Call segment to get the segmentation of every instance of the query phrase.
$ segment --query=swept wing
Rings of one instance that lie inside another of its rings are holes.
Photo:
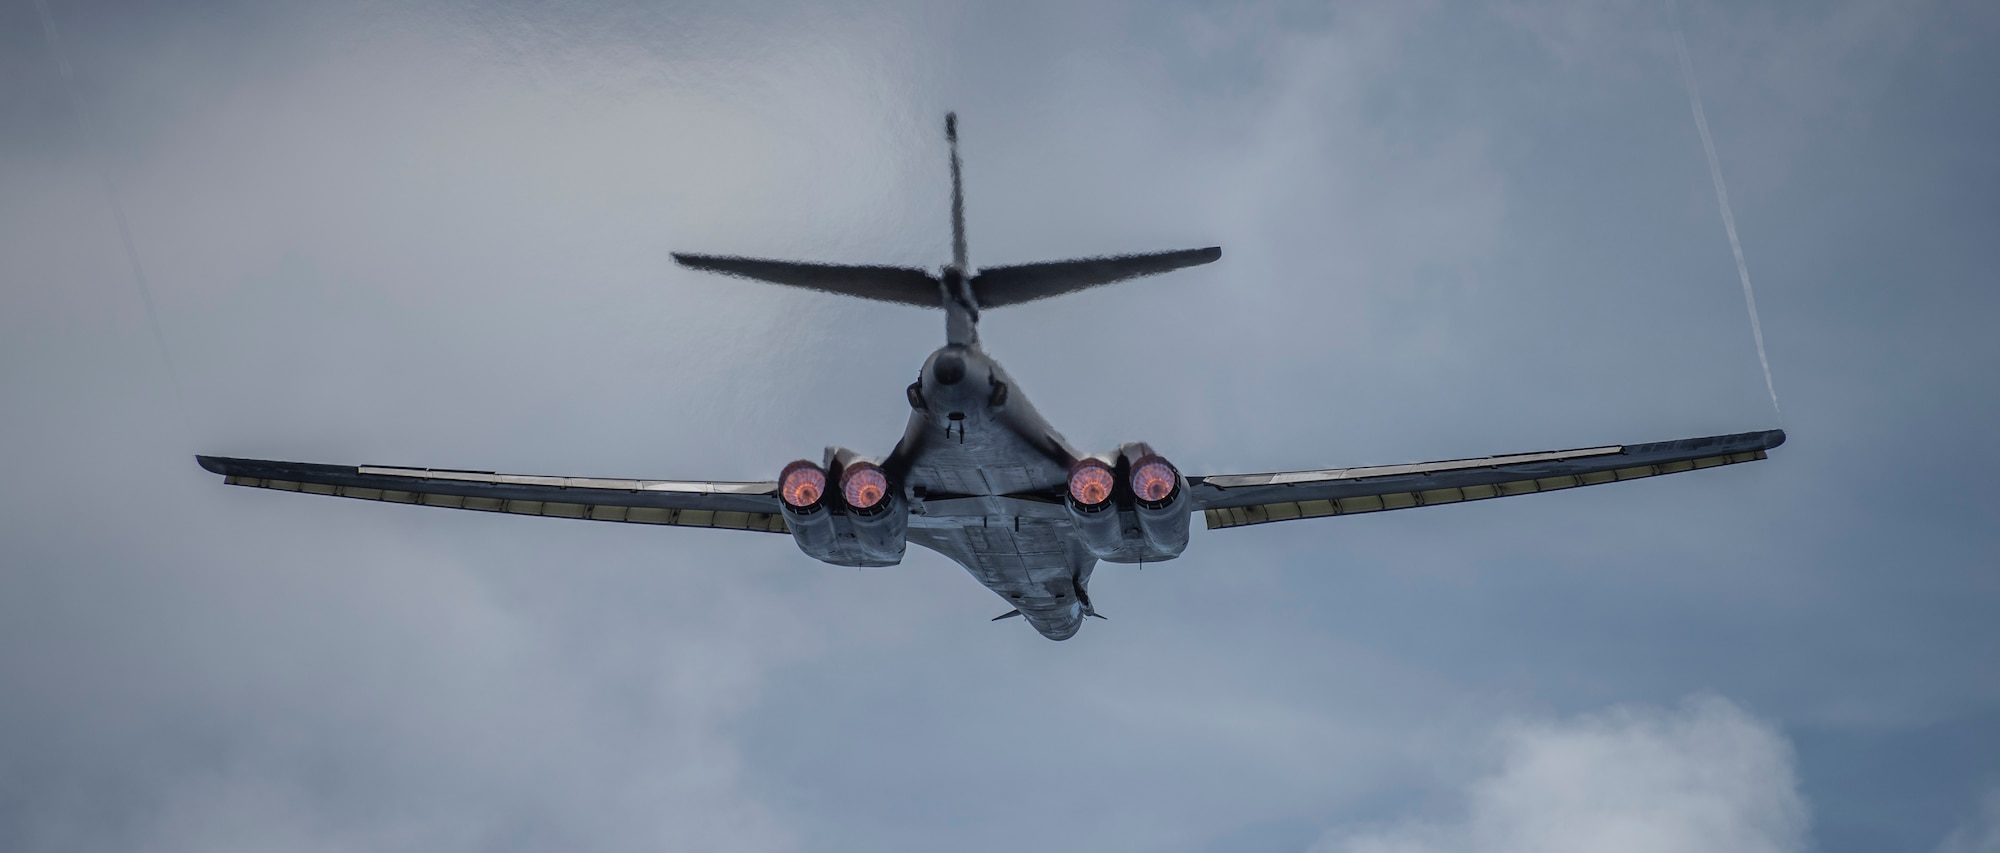
[[[1452,503],[1602,484],[1764,459],[1767,451],[1786,440],[1782,429],[1636,445],[1619,445],[1400,465],[1190,478],[1190,498],[1210,529]]]
[[[634,523],[787,533],[775,481],[753,482],[679,481],[514,475],[486,472],[382,466],[347,466],[207,456],[196,457],[200,465],[232,485],[389,502],[513,514]]]

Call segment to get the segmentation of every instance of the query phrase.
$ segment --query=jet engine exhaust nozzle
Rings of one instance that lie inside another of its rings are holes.
[[[1140,459],[1132,466],[1131,485],[1134,497],[1140,505],[1150,508],[1161,508],[1170,503],[1179,490],[1180,477],[1176,469],[1161,457],[1149,455]]]
[[[826,493],[827,477],[825,471],[810,461],[801,460],[788,464],[782,471],[779,482],[781,498],[790,507],[797,510],[809,510],[818,506]]]
[[[880,507],[889,494],[889,483],[886,476],[879,467],[868,463],[855,463],[846,467],[842,474],[842,496],[849,507],[856,510],[866,511]]]
[[[1098,459],[1085,459],[1078,462],[1072,467],[1068,482],[1069,496],[1079,506],[1085,508],[1098,508],[1110,503],[1116,483],[1116,478],[1109,466]]]

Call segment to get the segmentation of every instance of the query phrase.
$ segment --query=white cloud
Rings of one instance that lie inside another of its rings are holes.
[[[1420,853],[1450,850],[1484,853],[1618,850],[1633,853],[1725,850],[1758,853],[1803,849],[1809,812],[1797,789],[1791,746],[1780,732],[1723,698],[1698,695],[1674,710],[1625,706],[1565,721],[1517,724],[1503,728],[1499,738],[1503,759],[1499,771],[1468,786],[1462,815],[1443,822],[1411,820],[1382,829],[1330,831],[1311,849],[1316,853]]]

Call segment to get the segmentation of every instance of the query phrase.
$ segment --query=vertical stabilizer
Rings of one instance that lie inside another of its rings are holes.
[[[948,112],[946,118],[946,134],[950,151],[950,166],[952,185],[951,213],[953,265],[962,272],[968,270],[967,244],[965,232],[964,199],[962,184],[962,169],[958,151],[958,138],[955,112]]]
[[[958,152],[958,136],[955,112],[947,112],[945,127],[949,148],[952,189],[951,215],[952,235],[952,262],[940,278],[943,304],[947,313],[947,342],[954,345],[972,346],[977,344],[978,304],[973,294],[968,273],[967,243],[965,233],[964,200],[961,163]]]

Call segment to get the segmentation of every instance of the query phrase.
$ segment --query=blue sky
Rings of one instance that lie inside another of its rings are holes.
[[[192,453],[604,476],[760,479],[829,443],[882,452],[902,430],[902,387],[943,333],[938,315],[685,274],[670,250],[935,266],[948,255],[942,112],[961,112],[974,264],[1222,244],[1218,265],[987,314],[984,343],[1079,447],[1146,440],[1193,474],[1387,463],[1745,431],[1776,425],[1660,3],[1000,4],[202,5],[50,4],[74,72],[66,87],[32,2],[0,13],[0,439],[0,847],[11,849],[751,849],[1343,850],[2000,850],[2000,523],[1995,266],[1996,14],[1973,2],[1697,3],[1679,8],[1760,306],[1789,443],[1758,465],[1505,501],[1196,534],[1185,557],[1160,567],[1100,569],[1092,596],[1110,619],[1059,645],[994,616],[999,601],[933,553],[866,573],[814,564],[783,538],[506,518],[227,489],[192,465]],[[166,342],[155,344],[105,188],[114,188]]]

